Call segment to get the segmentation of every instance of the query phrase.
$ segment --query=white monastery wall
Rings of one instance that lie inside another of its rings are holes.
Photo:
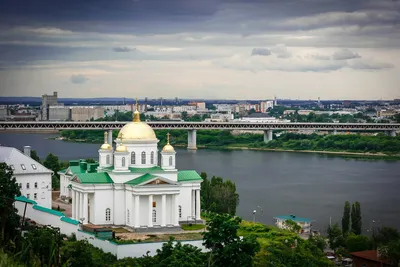
[[[94,195],[95,200],[94,201],[94,214],[95,222],[94,220],[93,224],[103,225],[101,224],[113,224],[114,213],[113,192],[114,191],[108,190],[96,190],[96,192]],[[110,207],[110,221],[106,221],[106,209]]]
[[[194,216],[194,211],[192,215],[192,197],[191,193],[194,188],[195,190],[195,187],[190,187],[182,186],[180,189],[180,193],[178,196],[178,205],[182,206],[181,207],[181,216],[179,219],[179,221],[186,221],[188,220],[188,216]]]

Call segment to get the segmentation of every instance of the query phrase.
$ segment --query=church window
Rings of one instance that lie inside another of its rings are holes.
[[[106,164],[110,164],[110,155],[107,155],[106,158]]]
[[[182,218],[182,207],[183,206],[179,205],[179,218]]]
[[[128,226],[130,222],[130,212],[128,208],[127,210],[127,222]]]
[[[156,207],[156,203],[155,200],[152,204],[152,207],[155,208]]]
[[[125,157],[122,157],[122,167],[125,167]]]
[[[141,164],[146,164],[146,153],[143,151],[141,154]]]
[[[152,222],[155,223],[156,221],[156,212],[155,208],[152,212]]]
[[[131,152],[131,164],[136,164],[135,153],[136,152]]]
[[[171,155],[169,158],[169,166],[172,166],[173,164],[173,159]]]
[[[154,164],[154,151],[152,151],[151,154],[151,164]]]
[[[106,221],[110,221],[111,217],[111,210],[112,209],[108,208],[106,210]]]

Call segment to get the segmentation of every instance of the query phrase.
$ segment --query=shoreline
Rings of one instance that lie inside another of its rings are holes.
[[[354,158],[364,158],[377,160],[381,159],[400,160],[400,154],[393,155],[387,154],[381,152],[373,153],[365,152],[367,153],[359,152],[338,151],[304,150],[282,149],[260,148],[255,148],[244,146],[243,147],[239,146],[228,146],[220,147],[214,146],[198,145],[196,149],[203,149],[226,150],[249,150],[256,151],[279,152],[304,153],[310,153],[341,156],[347,157],[346,156]],[[82,143],[101,144],[101,142],[93,142],[86,140],[81,139],[77,140],[65,139],[63,140],[55,138],[50,138],[56,140],[69,142]],[[178,144],[174,144],[175,147],[184,148],[188,145]]]

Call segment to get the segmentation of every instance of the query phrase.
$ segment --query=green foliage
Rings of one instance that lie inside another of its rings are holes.
[[[345,246],[348,252],[351,252],[362,251],[371,249],[371,243],[368,237],[367,236],[357,235],[353,234],[355,233],[350,233],[346,238],[345,242]]]
[[[102,251],[102,250],[91,245],[85,240],[70,242],[65,242],[61,250],[61,262],[67,267],[94,267],[109,266],[116,262],[116,257],[110,253],[106,253]]]
[[[361,234],[362,228],[362,220],[360,204],[359,202],[356,202],[352,204],[351,215],[351,230],[354,234],[359,235]]]
[[[33,254],[38,257],[40,261],[42,266],[50,266],[55,265],[58,261],[58,257],[57,257],[59,249],[61,246],[61,236],[58,230],[50,228],[42,227],[44,228],[35,228],[29,231],[25,240],[30,248]],[[27,264],[29,262],[29,258],[28,260]]]
[[[296,223],[295,221],[291,220],[286,220],[283,224],[286,230],[287,228],[287,230],[295,233],[299,233],[301,230],[301,226]]]
[[[260,245],[254,236],[246,236],[241,239],[238,235],[237,232],[240,227],[241,218],[232,216],[228,214],[210,214],[210,217],[206,224],[207,226],[207,232],[203,233],[204,239],[204,246],[210,250],[208,261],[208,265],[217,267],[230,266],[252,266],[253,263],[252,258],[260,249]]]
[[[380,246],[389,244],[389,243],[400,239],[400,232],[396,229],[391,227],[387,227],[385,226],[375,231],[374,231],[371,239],[372,241],[373,248],[376,249]]]
[[[240,225],[240,230],[242,231],[254,233],[263,233],[271,231],[272,228],[269,226],[259,223],[252,222],[246,221],[242,221]]]
[[[60,178],[58,172],[59,171],[61,170],[61,166],[58,157],[50,153],[46,158],[43,163],[44,166],[49,169],[53,171],[52,182],[52,188],[54,189],[58,189],[60,185]]]
[[[37,154],[36,150],[31,150],[31,158],[38,162],[40,162],[40,159],[38,155]]]
[[[189,231],[196,230],[200,230],[205,228],[205,225],[201,224],[194,224],[190,225],[186,224],[182,224],[181,226],[182,230]]]
[[[24,265],[22,264],[17,263],[14,259],[7,254],[1,249],[0,250],[0,267],[24,267]]]
[[[348,233],[350,229],[350,213],[351,211],[350,204],[347,200],[345,203],[343,216],[342,219],[342,231],[344,236],[346,236]]]
[[[202,208],[207,211],[219,213],[228,213],[234,216],[236,212],[236,208],[239,203],[239,196],[236,190],[236,184],[229,180],[227,180],[224,182],[222,178],[213,176],[211,180],[207,180],[207,174],[201,172],[201,177],[203,178],[203,182],[201,184],[201,198]]]
[[[344,240],[341,229],[337,223],[336,222],[333,226],[329,225],[327,231],[329,243],[330,248],[334,250],[344,245]]]
[[[4,244],[13,237],[12,235],[15,231],[15,226],[11,223],[10,217],[15,217],[16,211],[13,205],[15,201],[15,196],[20,196],[21,194],[18,184],[16,183],[16,179],[13,175],[13,171],[10,166],[3,162],[4,163],[0,163],[0,211],[1,233],[1,237],[0,242]]]
[[[309,267],[334,266],[334,264],[328,260],[325,256],[323,252],[314,240],[303,240],[299,238],[295,240],[285,240],[288,242],[284,242],[267,247],[263,253],[259,254],[256,261],[255,266],[276,267],[301,267],[305,266]]]

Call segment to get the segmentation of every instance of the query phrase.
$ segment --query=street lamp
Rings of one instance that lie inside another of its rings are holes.
[[[253,210],[253,222],[255,222],[256,214],[256,210]]]

